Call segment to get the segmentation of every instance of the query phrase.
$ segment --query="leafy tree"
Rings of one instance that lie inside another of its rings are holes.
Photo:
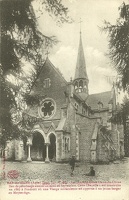
[[[125,156],[128,156],[129,158],[129,97],[128,99],[125,95],[123,102],[121,112],[122,110],[122,117],[124,129],[124,145],[125,143],[124,147],[125,151]]]
[[[121,89],[123,88],[125,90],[129,92],[129,3],[127,6],[123,1],[123,4],[119,7],[120,15],[118,19],[117,20],[115,25],[113,25],[109,22],[105,21],[105,25],[101,29],[107,33],[108,33],[109,45],[109,51],[108,55],[116,69],[118,76],[117,86]]]
[[[116,85],[120,90],[122,89],[128,93],[129,95],[129,4],[126,5],[123,1],[123,3],[119,8],[119,17],[117,20],[115,25],[113,25],[105,20],[105,25],[100,29],[108,33],[109,45],[109,51],[108,55],[112,62],[117,72],[118,76],[116,83]],[[128,130],[129,132],[129,126],[127,122],[128,121],[127,119],[129,115],[129,100],[128,98],[124,98],[123,103],[123,105],[118,108],[117,106],[117,112],[113,115],[112,120],[113,121],[118,123],[122,123],[124,127],[124,139],[125,155],[129,157],[129,135]]]
[[[117,105],[117,109],[113,115],[111,119],[112,122],[114,123],[123,124],[124,132],[124,144],[125,156],[128,156],[129,158],[129,97],[128,99],[126,95],[123,100],[123,104],[119,105]]]
[[[32,64],[35,68],[36,76],[40,70],[41,65],[44,61],[44,54],[47,47],[51,46],[57,42],[56,38],[53,36],[49,37],[45,35],[38,30],[37,18],[34,10],[33,5],[34,0],[9,0],[5,1],[0,1],[1,30],[1,37],[0,72],[0,118],[1,131],[0,138],[1,143],[4,144],[5,140],[20,136],[20,131],[17,126],[13,124],[12,116],[10,111],[15,107],[19,109],[16,98],[17,94],[19,94],[19,86],[15,84],[14,86],[11,82],[7,81],[7,75],[15,74],[15,76],[19,81],[23,79],[24,72],[22,69],[22,64],[23,60],[28,62]],[[39,3],[40,10],[37,11],[41,15],[45,10],[51,15],[57,18],[58,23],[68,22],[69,20],[67,13],[68,13],[68,8],[64,7],[60,0],[40,0],[35,2]],[[32,79],[30,84],[33,84],[34,79]],[[26,97],[30,102],[32,98],[30,99]]]

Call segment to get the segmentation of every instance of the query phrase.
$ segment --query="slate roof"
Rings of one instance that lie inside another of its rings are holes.
[[[65,118],[62,118],[59,123],[58,128],[57,126],[56,131],[65,131],[70,133],[71,129],[70,131],[69,121]]]
[[[66,84],[67,82],[60,71],[59,68],[57,68],[53,65],[49,59],[50,58],[47,58],[45,63],[46,65],[50,65],[61,78]]]
[[[101,102],[102,102],[103,106],[103,108],[108,108],[109,101],[111,100],[111,91],[106,91],[108,92],[105,92],[94,94],[89,95],[86,101],[86,102],[91,108],[92,109],[98,109],[98,103]]]
[[[97,147],[97,143],[96,142],[92,142],[91,148],[90,149],[91,151],[95,151]]]
[[[88,78],[86,70],[86,66],[84,52],[82,43],[81,34],[80,35],[80,39],[78,53],[77,61],[75,75],[74,80],[76,79],[85,78],[83,79],[88,79]]]
[[[45,64],[47,67],[48,65],[52,67],[57,74],[59,75],[63,82],[65,82],[67,85],[67,82],[58,68],[55,67],[51,62],[48,57],[47,57],[40,69],[35,79],[33,85],[32,83],[31,92],[29,93],[33,94],[33,88],[36,84],[36,83],[39,78],[41,73],[44,69]]]

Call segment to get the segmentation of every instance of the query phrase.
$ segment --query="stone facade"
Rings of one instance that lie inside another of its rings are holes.
[[[19,161],[26,160],[29,162],[36,160],[50,162],[48,161],[64,162],[68,161],[71,156],[75,155],[77,161],[85,161],[94,163],[101,162],[107,163],[113,160],[124,156],[124,152],[123,131],[122,126],[118,126],[117,124],[112,124],[109,120],[116,108],[116,101],[115,88],[113,87],[111,91],[101,93],[97,94],[89,95],[88,85],[89,81],[86,71],[86,66],[81,37],[80,35],[80,41],[75,76],[74,80],[68,83],[56,67],[52,64],[48,58],[46,60],[42,67],[38,77],[36,80],[31,92],[31,95],[39,95],[41,100],[39,106],[32,106],[28,108],[24,114],[27,116],[35,117],[36,121],[30,133],[23,141],[19,140],[12,141],[7,143],[6,159],[13,159]]]

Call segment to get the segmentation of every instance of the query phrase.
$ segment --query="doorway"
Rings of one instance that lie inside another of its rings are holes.
[[[46,154],[46,150],[45,145],[44,138],[42,134],[38,132],[35,132],[33,135],[33,137],[31,149],[31,159],[34,161],[45,161]]]
[[[50,141],[49,149],[49,153],[48,153],[50,161],[56,161],[56,138],[54,134],[52,132],[49,137]]]

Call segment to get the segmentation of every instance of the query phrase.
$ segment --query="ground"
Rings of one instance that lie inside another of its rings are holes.
[[[116,161],[113,163],[108,164],[110,165],[94,165],[94,168],[96,172],[96,176],[94,177],[90,177],[83,175],[88,172],[91,165],[88,163],[76,163],[76,165],[73,177],[70,176],[70,172],[71,172],[69,164],[51,163],[33,162],[29,163],[21,162],[5,162],[1,161],[1,166],[0,164],[1,170],[1,178],[3,183],[9,181],[9,180],[13,181],[14,179],[9,178],[7,175],[10,170],[17,170],[19,173],[19,177],[15,180],[19,181],[20,180],[29,181],[33,180],[34,181],[46,181],[50,182],[55,181],[53,182],[64,181],[68,182],[75,181],[73,182],[90,181],[103,181],[101,182],[110,181],[122,181],[126,185],[129,179],[129,158],[124,158],[124,159],[120,161]],[[5,176],[3,179],[2,177],[4,173],[5,171]]]

